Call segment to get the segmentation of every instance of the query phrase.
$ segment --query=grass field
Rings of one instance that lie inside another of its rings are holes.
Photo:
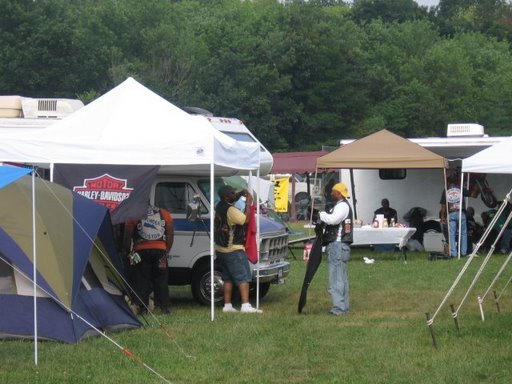
[[[217,310],[215,321],[211,322],[209,308],[199,306],[193,300],[188,287],[171,287],[173,310],[171,315],[156,315],[144,329],[109,335],[120,347],[101,337],[86,339],[76,346],[47,341],[39,343],[39,365],[35,366],[33,360],[33,345],[32,341],[8,340],[0,341],[0,383],[158,383],[166,382],[135,359],[127,357],[119,347],[126,348],[171,383],[461,383],[510,383],[512,379],[512,301],[510,292],[504,295],[499,314],[490,297],[485,304],[486,322],[481,321],[475,297],[484,290],[505,258],[498,255],[491,261],[459,315],[460,330],[456,331],[448,306],[441,311],[434,324],[438,347],[434,349],[424,313],[435,311],[465,261],[427,261],[427,253],[408,253],[408,263],[401,261],[399,253],[375,254],[364,248],[354,250],[349,265],[352,313],[341,317],[328,316],[330,300],[327,290],[325,259],[311,285],[304,315],[297,314],[297,303],[305,268],[302,258],[302,249],[294,250],[297,259],[290,258],[292,269],[285,285],[273,286],[261,303],[263,315],[224,314]],[[483,257],[478,257],[469,269],[449,303],[458,304]],[[496,287],[500,290],[511,274],[508,268]],[[376,258],[375,264],[368,265],[361,260],[365,256]],[[171,337],[167,337],[159,328],[159,322],[168,329]]]

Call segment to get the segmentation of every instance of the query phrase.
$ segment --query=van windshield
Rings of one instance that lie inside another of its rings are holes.
[[[221,186],[225,185],[229,185],[238,191],[248,187],[247,183],[242,177],[238,176],[233,176],[229,177],[216,178],[214,184],[215,195],[214,196],[214,207],[220,200],[217,192]],[[210,195],[210,179],[198,179],[198,185],[201,190],[209,201]],[[245,204],[242,198],[235,203],[235,206],[243,211],[245,208]]]
[[[210,198],[210,179],[201,179],[199,180],[198,181],[198,185],[204,195],[209,202]],[[214,196],[214,206],[221,200],[216,192],[217,191],[218,191],[221,186],[225,185],[225,184],[222,178],[216,178],[214,182],[214,189],[215,193]]]

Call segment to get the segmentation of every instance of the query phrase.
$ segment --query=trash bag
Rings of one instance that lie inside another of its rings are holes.
[[[406,222],[407,222],[409,227],[416,228],[416,231],[411,238],[413,240],[417,240],[423,246],[423,236],[425,231],[424,224],[424,219],[426,215],[426,209],[419,207],[412,207],[403,217]]]

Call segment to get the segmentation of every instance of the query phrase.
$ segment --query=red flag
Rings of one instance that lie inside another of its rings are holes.
[[[245,251],[248,259],[252,264],[256,264],[258,260],[258,252],[256,240],[257,227],[256,224],[256,214],[255,216],[256,209],[255,205],[251,205],[249,212],[249,220],[246,235]]]

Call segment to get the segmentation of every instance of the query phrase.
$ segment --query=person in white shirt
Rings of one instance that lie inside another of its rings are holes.
[[[332,301],[332,307],[328,313],[336,316],[345,314],[349,312],[349,286],[347,268],[347,263],[350,257],[351,251],[350,245],[353,241],[353,217],[352,210],[347,200],[349,196],[348,190],[344,183],[337,183],[332,187],[331,196],[336,202],[333,208],[328,212],[320,212],[319,216],[321,221],[325,224],[324,233],[324,241],[327,242],[326,249],[329,265],[329,291]]]

